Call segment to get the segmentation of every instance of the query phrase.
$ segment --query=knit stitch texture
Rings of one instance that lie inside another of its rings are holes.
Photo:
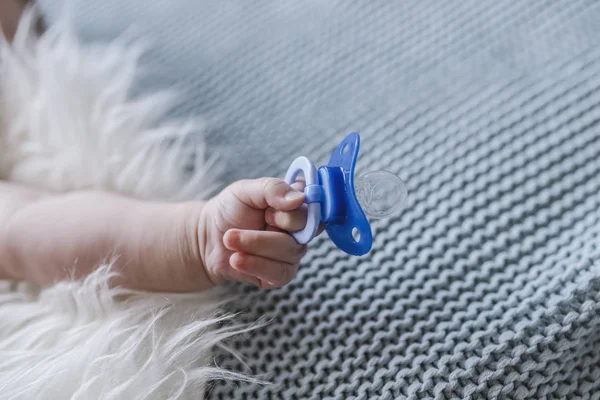
[[[313,244],[295,281],[281,290],[265,291],[234,284],[230,289],[243,295],[244,320],[268,317],[270,325],[232,343],[254,373],[271,381],[272,385],[215,385],[211,395],[218,399],[241,398],[383,398],[600,398],[600,3],[590,1],[508,0],[441,2],[431,0],[393,1],[270,0],[213,2],[206,0],[103,1],[79,0],[73,14],[85,39],[96,40],[114,36],[134,23],[154,46],[146,63],[156,76],[139,87],[178,85],[187,91],[178,113],[203,115],[207,120],[208,142],[215,148],[226,148],[227,180],[266,175],[283,175],[290,162],[301,154],[323,163],[337,142],[350,131],[360,131],[363,141],[357,173],[384,168],[404,178],[410,195],[400,216],[373,222],[375,245],[370,255],[358,258],[345,255],[324,237]],[[220,365],[246,372],[236,359],[226,357]],[[41,1],[50,20],[60,2]]]

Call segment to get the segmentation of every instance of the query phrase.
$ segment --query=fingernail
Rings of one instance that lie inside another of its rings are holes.
[[[234,247],[238,246],[240,241],[239,236],[240,238],[239,232],[235,230],[228,230],[224,238],[224,243],[223,243],[227,248]]]
[[[274,213],[273,209],[270,209],[270,208],[266,210],[265,215],[265,219],[267,223],[272,225],[274,221]]]
[[[291,190],[285,195],[285,199],[289,201],[295,201],[301,199],[299,198],[304,198],[304,193],[299,191]]]

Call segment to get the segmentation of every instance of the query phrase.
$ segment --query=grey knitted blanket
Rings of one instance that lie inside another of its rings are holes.
[[[178,113],[206,116],[210,144],[228,149],[228,179],[281,174],[298,154],[323,162],[338,141],[351,130],[361,132],[363,143],[358,172],[384,168],[402,176],[410,192],[404,211],[397,218],[373,222],[375,241],[371,255],[359,258],[346,256],[324,237],[314,243],[296,280],[283,290],[261,291],[233,284],[232,290],[244,294],[245,317],[249,322],[265,316],[273,323],[233,343],[255,373],[274,383],[270,386],[216,385],[212,391],[213,398],[386,398],[600,398],[600,3],[588,1],[505,0],[435,1],[232,0],[224,2],[201,0],[79,0],[74,13],[82,35],[89,40],[111,38],[135,22],[153,45],[147,64],[153,76],[140,87],[177,85],[188,93]],[[50,20],[57,10],[55,1],[41,1]],[[244,372],[244,367],[230,357],[220,364]]]

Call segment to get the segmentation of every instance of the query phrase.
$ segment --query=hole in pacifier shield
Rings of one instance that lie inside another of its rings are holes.
[[[352,235],[353,239],[357,244],[360,240],[360,233],[359,231],[355,226],[352,230]]]

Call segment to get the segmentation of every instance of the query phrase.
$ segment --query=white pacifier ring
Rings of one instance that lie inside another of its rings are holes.
[[[284,181],[290,185],[295,182],[299,174],[303,173],[307,187],[314,185],[318,185],[318,173],[316,167],[308,158],[302,156],[295,159],[288,169]],[[306,226],[303,230],[291,233],[299,244],[307,244],[315,237],[320,224],[321,208],[321,204],[318,202],[313,202],[306,205],[307,209],[308,209]]]

